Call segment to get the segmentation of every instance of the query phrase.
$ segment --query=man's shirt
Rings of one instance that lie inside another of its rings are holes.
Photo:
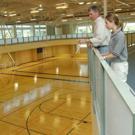
[[[94,29],[93,38],[90,39],[90,40],[92,43],[94,47],[105,46],[105,45],[109,45],[110,37],[111,34],[109,30],[106,28],[104,19],[100,16],[101,17],[98,17],[95,21]]]

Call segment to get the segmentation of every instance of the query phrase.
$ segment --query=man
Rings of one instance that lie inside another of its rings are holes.
[[[88,44],[88,47],[92,47],[92,46],[97,48],[100,52],[102,54],[107,53],[109,51],[109,47],[110,33],[108,29],[106,28],[104,19],[101,16],[102,9],[101,7],[96,5],[91,5],[93,6],[90,6],[88,10],[90,19],[94,21],[95,22],[94,27],[93,38],[85,40],[85,42],[89,43]],[[84,40],[80,40],[80,43],[84,42]]]

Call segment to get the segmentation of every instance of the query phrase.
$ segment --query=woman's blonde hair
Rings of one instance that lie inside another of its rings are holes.
[[[119,19],[117,15],[110,13],[108,13],[106,17],[106,19],[110,22],[114,22],[117,27],[121,27],[122,29],[122,23]]]

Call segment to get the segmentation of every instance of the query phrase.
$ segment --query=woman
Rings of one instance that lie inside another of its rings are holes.
[[[128,67],[128,63],[127,61],[128,57],[127,46],[124,33],[122,30],[121,25],[119,19],[116,15],[110,14],[109,13],[106,17],[106,27],[111,30],[112,30],[112,33],[111,38],[109,44],[110,45],[110,49],[109,53],[102,55],[104,59],[109,60],[110,60],[111,64],[111,66],[112,70],[116,73],[117,77],[118,75],[122,81],[125,82],[127,81]]]

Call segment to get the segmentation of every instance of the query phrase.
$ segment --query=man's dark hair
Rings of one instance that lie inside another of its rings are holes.
[[[100,5],[92,5],[88,8],[88,12],[92,11],[91,10],[95,12],[99,12],[99,14],[101,14],[103,10],[102,6]]]

